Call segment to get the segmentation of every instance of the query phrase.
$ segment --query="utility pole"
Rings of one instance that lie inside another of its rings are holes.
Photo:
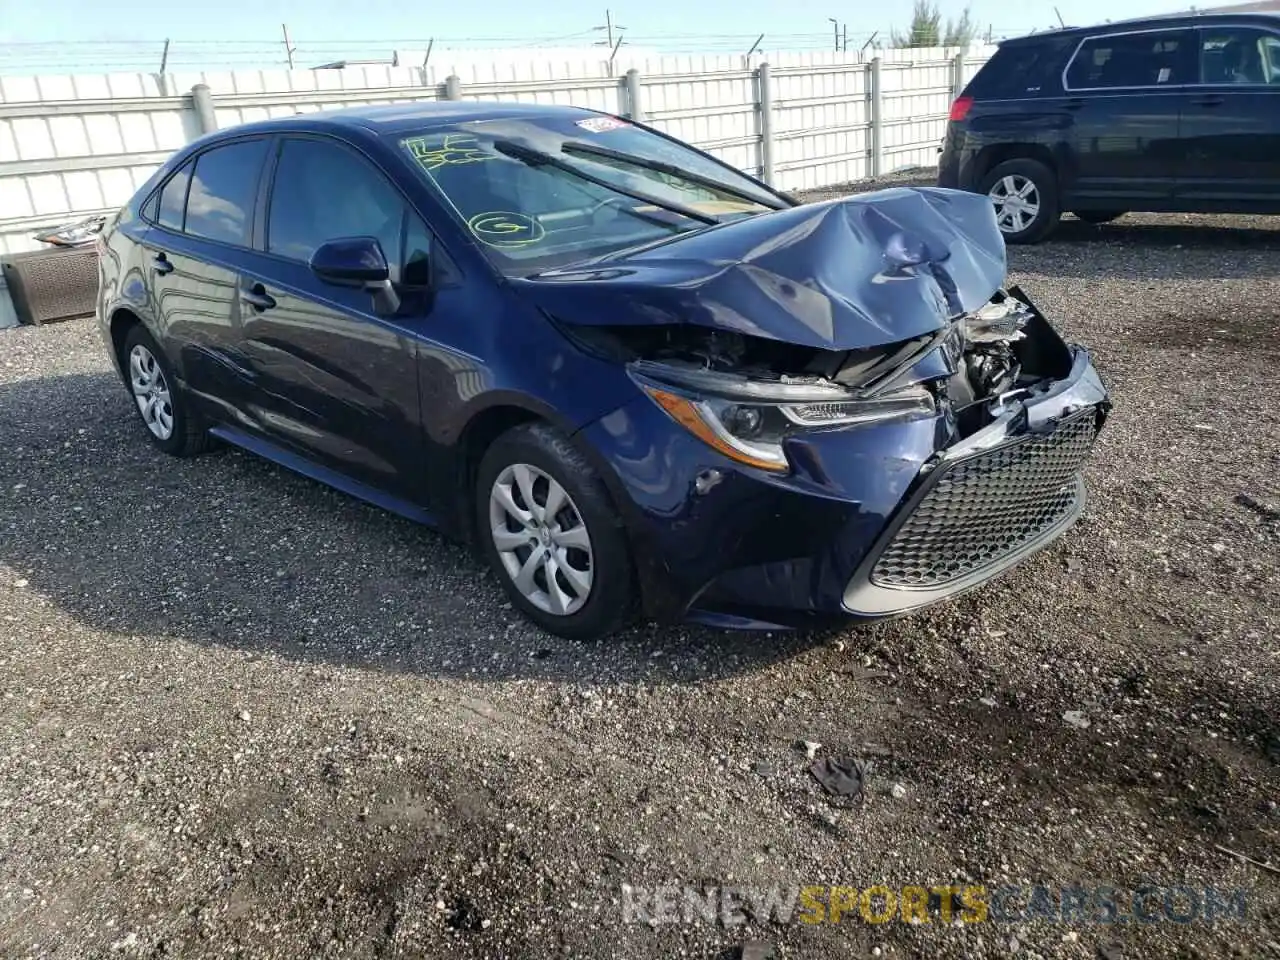
[[[829,17],[827,20],[833,24],[834,38],[834,50],[839,53],[840,47],[840,26],[838,21],[834,18]]]
[[[841,52],[847,52],[848,48],[847,22],[842,25],[842,33]]]
[[[170,44],[170,39],[166,38],[164,45],[159,73],[164,74],[166,70]]]
[[[622,25],[617,25],[612,22],[611,11],[606,9],[606,24],[591,28],[596,31],[606,31],[607,40],[601,41],[595,45],[604,45],[615,51],[622,41],[622,34],[627,28]],[[615,28],[618,32],[618,36],[615,42]]]
[[[284,45],[287,59],[288,67],[294,69],[294,55],[296,48],[291,45],[288,30],[286,24],[282,24],[282,29]]]

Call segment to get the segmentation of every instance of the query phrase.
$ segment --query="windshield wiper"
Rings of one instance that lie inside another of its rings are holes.
[[[719,219],[677,202],[664,200],[641,191],[637,191],[621,186],[582,170],[577,166],[555,156],[512,141],[495,141],[493,145],[498,152],[532,166],[548,166],[636,201],[649,204],[709,225],[720,224]]]
[[[786,205],[725,184],[713,178],[690,172],[674,164],[634,155],[593,144],[566,141],[560,149],[566,154],[609,159],[636,167],[670,175],[705,188],[755,204],[777,210],[786,209]]]

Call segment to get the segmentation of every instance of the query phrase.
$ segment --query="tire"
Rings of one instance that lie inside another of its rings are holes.
[[[1075,217],[1084,222],[1097,225],[1111,222],[1124,215],[1128,211],[1072,211]]]
[[[631,620],[636,598],[634,567],[625,531],[603,481],[585,457],[562,434],[544,422],[517,426],[496,439],[482,457],[476,477],[475,512],[477,537],[486,558],[514,605],[546,631],[571,640],[594,640],[615,632]],[[542,512],[552,492],[552,482],[564,492],[564,504],[551,519],[527,509],[526,489],[532,492],[533,504]],[[523,586],[517,584],[521,572],[528,572]],[[583,590],[584,571],[590,578]]]
[[[130,328],[122,348],[121,359],[130,398],[149,439],[159,449],[172,456],[185,457],[197,455],[209,448],[210,440],[206,426],[194,411],[174,376],[171,363],[147,329],[139,323]],[[153,398],[155,402],[149,417],[144,400]]]
[[[1016,159],[1000,163],[987,173],[981,182],[979,192],[989,195],[996,205],[998,223],[1006,243],[1034,243],[1043,239],[1058,225],[1060,210],[1056,177],[1048,167],[1037,161],[1029,159]],[[1012,193],[1020,205],[1016,207],[1002,205],[999,197]],[[1024,223],[1024,216],[1030,212],[1023,203],[1034,204],[1034,214]],[[1022,189],[1030,183],[1029,191]]]

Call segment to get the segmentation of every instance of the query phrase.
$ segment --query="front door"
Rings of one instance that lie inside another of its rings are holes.
[[[414,277],[415,267],[426,267],[432,238],[399,193],[362,155],[332,139],[286,136],[280,142],[266,217],[265,247],[240,274],[234,309],[244,354],[254,375],[255,393],[248,413],[266,437],[316,462],[388,493],[417,499],[423,487],[423,441],[419,408],[416,332],[430,319],[424,277]],[[307,266],[312,252],[324,241],[358,235],[378,238],[404,302],[396,316],[379,315],[368,292],[321,283]]]
[[[1122,209],[1149,204],[1157,206],[1171,199],[1180,161],[1179,129],[1180,117],[1194,71],[1194,30],[1171,30],[1099,35],[1083,40],[1064,73],[1064,115],[1067,126],[1068,158],[1063,170],[1064,209]]]
[[[1233,26],[1199,29],[1200,85],[1193,91],[1183,117],[1184,158],[1176,190],[1178,198],[1200,207],[1222,206],[1239,210],[1241,204],[1257,204],[1261,212],[1274,212],[1280,204],[1280,35],[1257,27]]]

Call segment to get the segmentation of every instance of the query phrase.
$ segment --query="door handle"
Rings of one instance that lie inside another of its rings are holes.
[[[262,283],[255,283],[251,289],[241,289],[239,297],[241,302],[252,307],[256,312],[261,312],[276,306],[276,300],[267,293]]]
[[[160,251],[153,259],[153,269],[157,274],[164,275],[171,273],[174,269],[174,265],[169,261],[164,253]]]
[[[1191,99],[1191,103],[1195,105],[1210,107],[1219,105],[1224,102],[1224,97],[1220,95],[1205,95]]]

